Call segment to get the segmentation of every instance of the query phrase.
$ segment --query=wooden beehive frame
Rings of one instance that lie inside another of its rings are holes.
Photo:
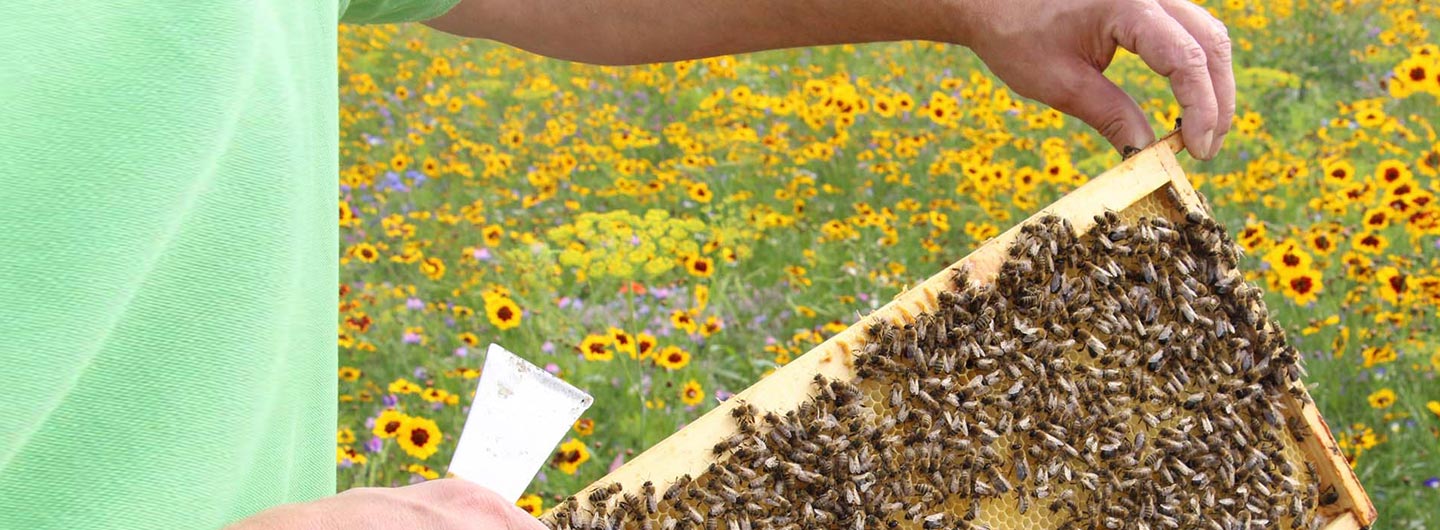
[[[743,391],[575,495],[583,498],[596,486],[620,483],[628,490],[638,490],[643,481],[651,481],[662,491],[682,474],[700,475],[714,459],[711,448],[737,430],[730,411],[743,401],[761,409],[779,412],[793,410],[811,396],[813,379],[818,373],[833,380],[855,380],[854,351],[864,341],[867,328],[876,321],[909,322],[917,315],[937,309],[937,293],[950,288],[955,268],[967,267],[972,282],[992,282],[1022,224],[1050,215],[1067,219],[1080,234],[1094,226],[1094,216],[1108,210],[1123,214],[1133,206],[1160,205],[1166,215],[1179,220],[1190,210],[1210,214],[1208,206],[1188,181],[1175,156],[1183,147],[1178,130],[1063,197],[1026,220],[989,241],[965,258],[896,297],[894,300]],[[1320,515],[1327,517],[1326,530],[1350,530],[1370,527],[1378,514],[1337,445],[1327,424],[1302,387],[1299,397],[1288,394],[1283,409],[1288,417],[1298,413],[1306,428],[1299,446],[1304,457],[1318,469],[1322,488],[1334,487],[1339,500],[1321,508]]]

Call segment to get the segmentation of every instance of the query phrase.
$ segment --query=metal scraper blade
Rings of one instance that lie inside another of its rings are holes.
[[[560,440],[593,401],[590,395],[495,344],[490,344],[480,380],[448,471],[453,475],[489,488],[513,503],[519,498]]]

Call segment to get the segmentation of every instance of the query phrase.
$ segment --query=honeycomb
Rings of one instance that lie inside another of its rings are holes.
[[[713,447],[713,463],[696,477],[682,476],[661,491],[649,483],[628,491],[618,483],[595,489],[583,498],[569,498],[541,520],[551,528],[725,529],[778,528],[913,528],[1064,529],[1315,528],[1324,521],[1314,513],[1335,495],[1322,491],[1314,468],[1303,459],[1286,397],[1300,396],[1298,357],[1267,316],[1257,288],[1243,282],[1235,268],[1236,250],[1220,226],[1197,212],[1175,218],[1178,200],[1154,193],[1123,212],[1096,216],[1095,227],[1080,237],[1066,221],[1051,217],[1027,224],[1012,244],[994,283],[974,283],[960,270],[934,310],[903,324],[875,323],[855,353],[858,377],[849,383],[816,376],[813,397],[791,411],[764,411],[743,404],[732,410],[736,432]]]

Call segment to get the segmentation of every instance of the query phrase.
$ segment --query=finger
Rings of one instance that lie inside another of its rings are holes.
[[[1235,114],[1236,92],[1231,51],[1231,43],[1226,26],[1201,7],[1187,0],[1161,0],[1162,7],[1193,36],[1206,52],[1207,68],[1216,98],[1218,108],[1216,133],[1207,158],[1215,156],[1221,148],[1224,137],[1230,129]]]
[[[1051,81],[1044,86],[1057,87],[1053,90],[1037,94],[1035,98],[1063,112],[1079,119],[1097,131],[1109,141],[1116,150],[1123,152],[1125,147],[1143,148],[1154,141],[1154,134],[1142,110],[1129,95],[1089,64],[1077,61],[1060,72],[1058,82]]]
[[[1157,5],[1148,4],[1116,19],[1111,33],[1119,45],[1139,55],[1150,68],[1170,80],[1173,92],[1183,111],[1184,126],[1182,132],[1185,143],[1192,156],[1201,159],[1208,159],[1217,125],[1218,106],[1213,85],[1210,79],[1205,51],[1194,37],[1172,17]]]

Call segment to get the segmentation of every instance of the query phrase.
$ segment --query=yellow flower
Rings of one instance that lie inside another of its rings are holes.
[[[564,474],[574,475],[579,465],[582,464],[590,459],[590,454],[584,443],[578,440],[573,438],[560,446],[552,461],[557,468]]]
[[[516,501],[515,505],[533,516],[538,517],[543,513],[543,500],[539,495],[533,494],[526,494]]]
[[[1364,226],[1371,230],[1382,230],[1390,225],[1392,221],[1393,211],[1388,207],[1381,206],[1368,209],[1362,216],[1362,222]]]
[[[607,330],[611,340],[611,344],[617,352],[626,353],[633,359],[637,359],[637,348],[633,337],[623,330],[617,328],[611,327]]]
[[[636,335],[636,359],[643,360],[650,358],[655,353],[657,344],[657,339],[650,333],[643,332]]]
[[[422,399],[428,402],[435,403],[445,403],[450,395],[450,393],[444,390],[431,387],[424,390],[421,394]]]
[[[463,343],[467,346],[476,346],[479,342],[480,338],[473,333],[469,332],[465,332],[458,335],[457,338]]]
[[[1356,114],[1356,122],[1363,127],[1375,127],[1384,123],[1386,116],[1379,108],[1374,109],[1366,109]]]
[[[680,369],[689,364],[690,354],[677,346],[672,346],[667,347],[660,351],[655,360],[656,364],[662,367],[672,371]]]
[[[410,417],[404,422],[396,436],[400,446],[410,456],[420,459],[425,459],[434,454],[443,438],[443,435],[434,421],[426,418],[416,417]]]
[[[587,361],[609,361],[613,359],[613,353],[609,348],[611,338],[606,335],[592,335],[586,337],[581,343],[579,347],[582,354]]]
[[[356,440],[354,432],[349,427],[337,429],[337,443],[342,445],[347,444],[351,444]]]
[[[1323,171],[1325,180],[1337,185],[1349,183],[1355,172],[1354,166],[1348,161],[1340,160],[1325,163]]]
[[[1375,279],[1379,286],[1379,296],[1391,304],[1398,305],[1404,300],[1408,289],[1409,277],[1394,266],[1380,267],[1376,272]]]
[[[1378,347],[1368,347],[1361,351],[1364,362],[1364,367],[1368,368],[1376,365],[1395,361],[1397,358],[1397,352],[1391,347],[1387,345]]]
[[[1388,246],[1388,239],[1384,236],[1369,230],[1356,233],[1352,240],[1352,244],[1356,250],[1377,255],[1382,253]]]
[[[501,243],[504,233],[504,229],[497,225],[488,225],[482,231],[482,235],[485,241],[486,246],[493,247],[497,246]]]
[[[346,445],[344,446],[337,446],[336,455],[336,464],[344,464],[347,460],[353,465],[364,465],[368,462],[368,458],[363,454],[356,451],[350,446]]]
[[[587,436],[593,434],[595,425],[594,420],[589,418],[581,418],[574,423],[573,428],[578,435]]]
[[[340,226],[351,227],[360,226],[360,220],[354,213],[353,209],[349,206],[348,202],[342,200],[339,204],[339,222]]]
[[[418,385],[403,378],[398,378],[389,384],[388,387],[389,392],[395,394],[407,394],[420,392],[423,389]]]
[[[455,369],[454,377],[458,377],[466,379],[473,379],[480,376],[480,371],[466,366],[462,366]]]
[[[1312,269],[1302,269],[1281,276],[1281,283],[1284,291],[1298,306],[1305,306],[1313,302],[1318,298],[1318,294],[1323,288],[1322,274]]]
[[[501,296],[485,297],[485,304],[487,316],[492,325],[501,330],[511,329],[519,326],[523,316],[521,308],[510,298]]]
[[[1243,248],[1248,252],[1252,252],[1264,245],[1268,240],[1266,225],[1259,222],[1246,223],[1246,225],[1239,234],[1237,239]]]
[[[1367,400],[1372,408],[1379,409],[1383,409],[1388,408],[1393,405],[1396,399],[1395,393],[1390,388],[1383,388],[1369,395]]]
[[[1297,243],[1291,240],[1287,240],[1274,246],[1270,252],[1265,256],[1265,260],[1270,264],[1272,269],[1280,273],[1282,277],[1292,273],[1309,269],[1313,261],[1310,255],[1301,249]]]
[[[704,310],[707,307],[710,296],[710,290],[708,286],[702,284],[696,286],[694,289],[695,308],[696,312]]]
[[[680,392],[680,398],[682,402],[689,406],[695,406],[701,403],[704,399],[703,389],[697,381],[692,379],[684,385]]]
[[[446,267],[441,259],[434,257],[430,257],[422,260],[419,268],[422,274],[433,280],[439,280],[445,275]]]
[[[702,256],[692,255],[685,258],[686,269],[691,275],[702,278],[709,278],[713,273],[713,263],[711,259]]]
[[[690,333],[696,332],[698,328],[697,324],[690,313],[682,310],[677,310],[672,313],[671,318],[672,325],[677,329]]]
[[[1440,418],[1440,401],[1436,401],[1432,400],[1427,402],[1426,406],[1429,411],[1433,414]]]
[[[347,251],[348,255],[353,256],[362,261],[368,263],[373,263],[379,258],[379,252],[371,243],[360,243],[353,246]]]
[[[700,326],[699,330],[702,336],[708,337],[722,330],[724,326],[723,321],[717,316],[713,315],[708,317],[704,324]]]
[[[376,436],[382,438],[393,438],[399,433],[404,424],[408,420],[408,416],[393,409],[386,409],[376,418],[372,433]]]
[[[340,380],[351,382],[358,380],[363,375],[362,371],[353,367],[343,366],[338,369],[338,376]]]
[[[1314,252],[1323,256],[1331,254],[1335,248],[1335,244],[1330,234],[1319,230],[1308,233],[1306,237],[1307,246]]]
[[[688,188],[688,194],[691,199],[701,203],[707,203],[711,201],[713,194],[706,183],[696,183]]]
[[[439,478],[439,473],[428,466],[416,463],[408,466],[407,471],[418,475],[428,480],[433,480]]]

